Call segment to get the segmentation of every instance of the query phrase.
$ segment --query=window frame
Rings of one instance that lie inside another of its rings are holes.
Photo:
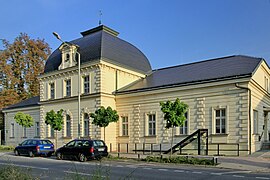
[[[188,117],[189,115],[188,110],[185,114],[186,120],[185,120],[183,125],[179,127],[179,135],[188,135],[189,131],[188,129],[189,127],[189,120],[188,122],[189,118]]]
[[[66,137],[71,137],[71,116],[68,114],[66,114],[65,129],[65,133]]]
[[[40,137],[40,122],[35,122],[35,137]]]
[[[65,91],[66,89],[65,93],[66,98],[67,97],[71,97],[71,79],[66,79],[65,82]]]
[[[226,113],[226,108],[218,108],[220,109],[215,109],[215,134],[226,134],[227,132],[226,123],[227,119],[226,121],[227,114]],[[219,130],[219,132],[216,131]],[[222,114],[224,113],[225,115]],[[223,122],[224,119],[224,124]],[[223,131],[224,128],[224,133]]]
[[[258,110],[253,109],[253,134],[258,134],[258,129],[259,131],[258,127],[259,123],[259,118],[258,120],[259,116]],[[255,114],[256,112],[256,116]]]
[[[55,84],[56,83],[52,82],[50,84],[50,99],[55,99]]]
[[[147,115],[148,121],[148,136],[156,136],[156,114],[152,113],[151,113]],[[150,126],[151,124],[151,128]]]
[[[84,132],[84,137],[89,137],[90,135],[90,131],[89,127],[90,123],[90,117],[88,113],[84,113],[84,116],[83,125],[84,130],[83,134]],[[86,116],[87,114],[88,118],[86,119],[85,115]],[[86,126],[87,123],[87,128]]]
[[[10,130],[10,137],[13,138],[15,137],[15,124],[13,123],[11,123]]]
[[[89,94],[90,92],[90,77],[91,76],[87,75],[83,77],[84,82],[83,86],[84,92],[84,94]]]
[[[122,136],[129,136],[129,126],[128,128],[129,125],[128,116],[121,116],[121,122],[122,132],[121,130]]]

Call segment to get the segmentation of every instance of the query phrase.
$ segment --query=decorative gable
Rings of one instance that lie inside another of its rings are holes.
[[[61,56],[62,60],[60,66],[58,68],[59,70],[74,66],[76,66],[78,61],[78,55],[77,51],[78,47],[77,45],[65,42],[59,48],[59,49],[61,52]]]

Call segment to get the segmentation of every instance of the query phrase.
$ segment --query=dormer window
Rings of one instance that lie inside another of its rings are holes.
[[[68,62],[70,59],[70,54],[68,52],[66,55],[65,62]]]

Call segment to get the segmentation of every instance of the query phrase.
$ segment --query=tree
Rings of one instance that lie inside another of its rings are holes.
[[[105,129],[109,124],[109,123],[113,122],[117,122],[119,119],[119,115],[118,115],[116,110],[113,110],[109,105],[106,109],[102,106],[97,110],[96,109],[95,113],[90,113],[90,117],[94,119],[93,120],[92,124],[93,124],[100,127],[104,127],[104,142],[105,140]]]
[[[56,111],[52,110],[46,113],[45,122],[47,125],[51,125],[50,126],[53,130],[60,131],[62,130],[64,122],[63,119],[63,109],[61,109],[55,113],[55,112]],[[56,144],[55,144],[57,148],[57,132],[56,134]]]
[[[184,123],[186,119],[185,114],[186,113],[188,109],[188,105],[183,102],[182,103],[178,97],[174,102],[169,101],[165,102],[160,102],[161,110],[164,114],[164,118],[166,121],[166,127],[167,129],[172,128],[172,132],[171,147],[171,153],[172,155],[172,150],[173,138],[174,134],[173,133],[173,128],[176,127],[183,126]]]
[[[0,70],[1,74],[0,83],[2,86],[2,90],[0,93],[0,109],[15,102],[16,103],[27,98],[39,95],[39,82],[37,77],[44,71],[44,65],[46,60],[51,52],[49,45],[43,40],[37,39],[38,40],[32,39],[25,33],[20,33],[19,37],[16,37],[13,43],[10,43],[6,40],[2,40],[4,49],[0,52]],[[11,90],[16,96],[8,95]],[[10,98],[13,101],[9,101]]]
[[[33,126],[33,124],[34,120],[33,120],[32,116],[31,116],[28,114],[26,114],[22,112],[17,112],[14,117],[14,118],[16,122],[17,123],[23,127],[24,127],[28,128]]]

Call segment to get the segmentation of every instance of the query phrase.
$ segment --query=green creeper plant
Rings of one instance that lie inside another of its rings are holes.
[[[161,110],[164,114],[164,119],[166,120],[166,124],[165,128],[167,129],[172,128],[172,132],[171,147],[171,153],[172,155],[172,150],[173,138],[174,134],[173,133],[173,128],[176,127],[183,126],[184,123],[186,119],[185,114],[186,113],[188,109],[188,105],[183,102],[182,103],[178,97],[174,102],[170,101],[162,102],[160,102]]]
[[[105,128],[112,122],[117,122],[119,119],[119,115],[118,115],[116,110],[114,110],[109,106],[106,108],[105,109],[102,105],[100,108],[95,111],[95,113],[90,113],[90,117],[93,118],[92,124],[93,124],[100,127],[104,127],[104,142],[105,140]]]
[[[45,122],[46,124],[51,126],[51,128],[57,131],[61,131],[63,127],[64,122],[63,117],[63,109],[60,109],[60,110],[56,112],[53,110],[50,111],[46,113]],[[57,132],[56,134],[56,148],[57,146]]]
[[[29,128],[29,127],[33,126],[33,121],[34,123],[33,117],[28,114],[26,114],[22,112],[17,112],[14,117],[14,118],[16,122],[17,123],[23,127]]]

